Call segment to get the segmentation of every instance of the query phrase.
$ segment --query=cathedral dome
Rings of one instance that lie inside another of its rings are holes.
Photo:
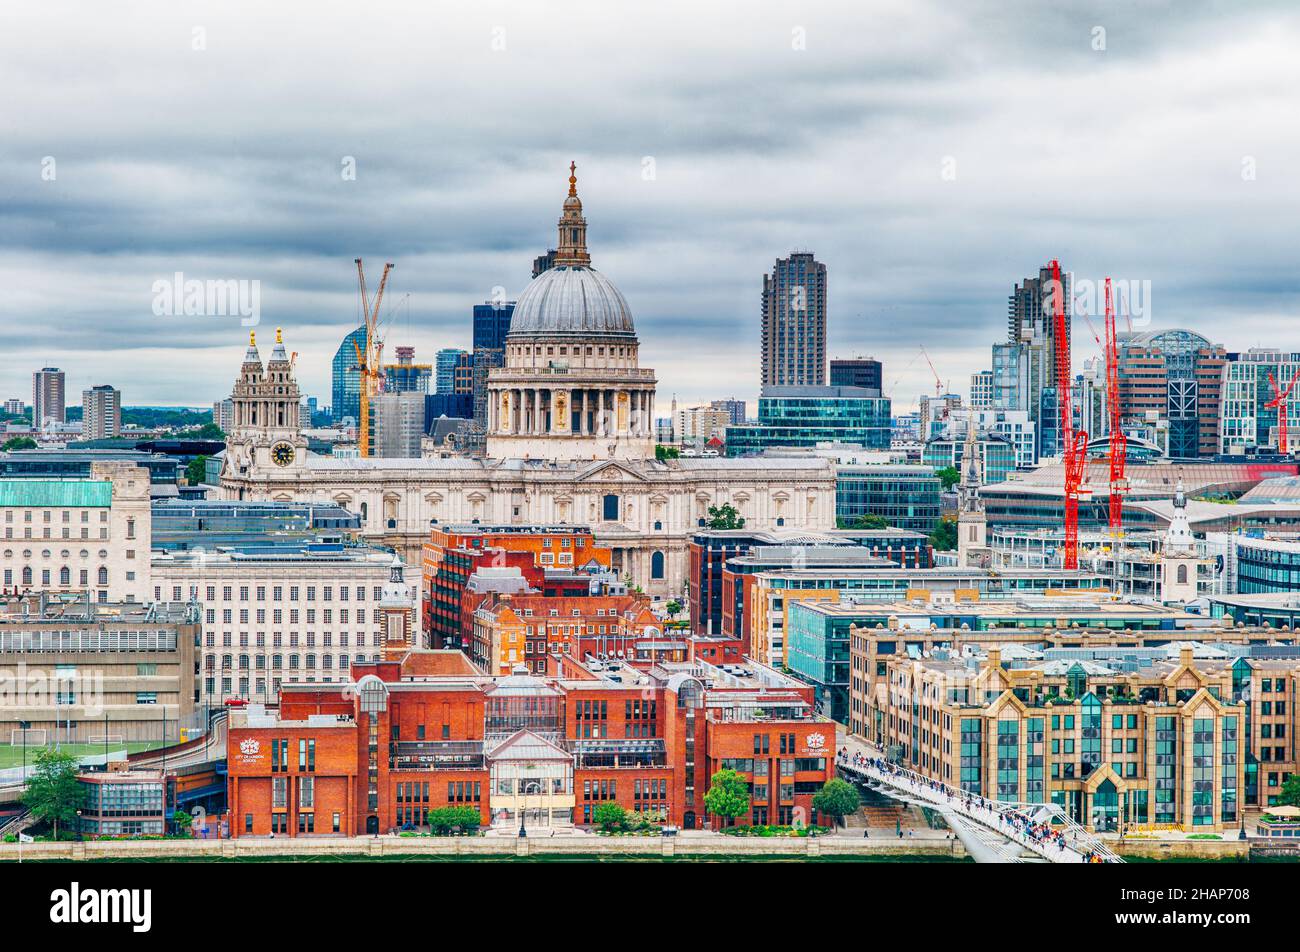
[[[511,320],[510,336],[522,335],[541,336],[573,334],[587,336],[631,336],[635,334],[631,311],[624,297],[614,284],[601,273],[589,267],[562,265],[547,270],[534,279],[518,298]]]

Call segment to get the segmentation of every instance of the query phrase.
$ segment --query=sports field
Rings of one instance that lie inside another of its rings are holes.
[[[105,749],[104,743],[64,743],[57,746],[61,749],[78,757],[95,756],[103,756]],[[23,745],[0,744],[0,769],[19,767],[23,762]],[[143,741],[125,743],[118,741],[112,741],[107,745],[110,753],[125,750],[130,753],[152,749],[161,746],[156,742]],[[34,764],[41,747],[29,744],[26,751],[27,763],[29,767]]]

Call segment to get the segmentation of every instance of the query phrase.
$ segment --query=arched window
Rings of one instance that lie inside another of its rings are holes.
[[[367,521],[368,515],[368,505],[365,501],[360,504],[360,514],[363,525]]]
[[[780,527],[785,525],[785,521],[784,517],[778,517],[776,520],[776,526]]]
[[[59,576],[59,583],[61,587],[66,587],[70,585],[70,571],[68,567],[65,566],[60,569]]]
[[[603,519],[607,521],[617,521],[619,517],[619,497],[615,494],[608,494],[603,497]]]
[[[663,526],[662,525],[662,521],[656,520],[653,527],[655,531],[661,531]]]
[[[22,571],[22,585],[32,585],[32,570],[30,566],[25,566]]]
[[[1186,584],[1188,581],[1188,568],[1186,564],[1179,564],[1177,568],[1177,582],[1180,584]]]
[[[663,551],[656,551],[652,553],[651,566],[651,578],[656,580],[665,578],[665,559]]]
[[[108,571],[106,567],[101,566],[98,570],[98,585],[103,586],[108,585]]]

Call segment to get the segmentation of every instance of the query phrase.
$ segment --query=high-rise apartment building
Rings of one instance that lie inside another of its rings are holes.
[[[234,425],[234,403],[230,397],[213,402],[213,423],[224,433],[229,433]]]
[[[826,267],[807,252],[797,252],[785,259],[777,259],[772,273],[763,277],[761,336],[761,386],[825,386],[827,382],[827,322]]]
[[[729,423],[738,425],[744,423],[746,418],[746,401],[734,399],[712,400],[709,405],[711,409],[725,411],[729,418]]]
[[[120,435],[122,426],[121,401],[121,392],[109,385],[99,385],[82,392],[82,437],[86,440],[94,440],[110,438]]]
[[[52,367],[47,367],[33,373],[33,426],[38,430],[47,422],[63,423],[66,419],[65,410],[65,375],[62,370]]]
[[[367,333],[364,325],[357,328],[345,337],[337,350],[332,363],[332,414],[335,422],[341,422],[345,417],[357,421],[360,413],[360,376],[358,351],[364,355],[367,345]]]
[[[831,359],[830,364],[830,385],[872,388],[878,390],[882,390],[882,367],[881,362],[871,358],[856,358],[852,359]]]

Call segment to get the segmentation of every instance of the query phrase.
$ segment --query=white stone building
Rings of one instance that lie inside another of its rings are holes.
[[[686,582],[688,537],[707,522],[709,507],[729,502],[746,520],[746,528],[834,528],[835,465],[827,459],[704,458],[655,461],[655,375],[638,364],[638,342],[627,302],[610,280],[590,266],[582,208],[572,174],[559,228],[555,267],[539,274],[518,298],[506,346],[505,365],[490,372],[487,459],[341,459],[309,454],[297,424],[298,388],[281,345],[263,370],[255,345],[249,347],[233,397],[236,407],[220,485],[225,498],[332,501],[362,515],[364,536],[397,549],[413,565],[433,523],[590,524],[599,544],[614,548],[615,566],[656,597],[682,594]]]

